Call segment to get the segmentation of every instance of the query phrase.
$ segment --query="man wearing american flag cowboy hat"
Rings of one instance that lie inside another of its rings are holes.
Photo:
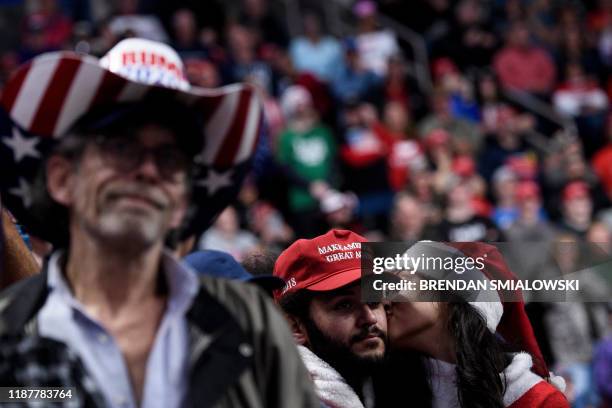
[[[36,338],[52,340],[60,355],[66,349],[78,357],[108,407],[287,407],[319,406],[283,318],[260,292],[238,283],[198,277],[164,250],[164,239],[171,233],[179,239],[202,232],[235,195],[255,147],[261,120],[261,105],[252,88],[240,84],[217,89],[193,88],[183,77],[183,64],[175,51],[166,45],[142,39],[126,39],[115,46],[101,59],[65,52],[43,54],[19,68],[3,89],[1,105],[12,126],[0,135],[0,190],[5,204],[30,233],[52,242],[55,248],[40,275],[17,284],[0,295],[0,335],[3,339]],[[38,369],[53,371],[40,360]]]

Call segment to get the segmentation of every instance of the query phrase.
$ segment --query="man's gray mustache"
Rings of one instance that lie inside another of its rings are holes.
[[[164,209],[169,205],[169,201],[165,195],[160,190],[144,186],[141,184],[133,184],[129,185],[123,185],[115,187],[110,187],[104,194],[103,199],[113,201],[124,196],[132,196],[140,198],[150,202],[151,204],[160,209]]]

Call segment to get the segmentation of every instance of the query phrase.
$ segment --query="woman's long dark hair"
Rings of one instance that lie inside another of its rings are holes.
[[[448,303],[446,308],[448,328],[454,340],[456,353],[457,391],[461,408],[504,408],[503,397],[506,385],[500,374],[509,363],[510,359],[504,346],[494,333],[490,332],[483,317],[468,302],[460,302],[456,303]]]

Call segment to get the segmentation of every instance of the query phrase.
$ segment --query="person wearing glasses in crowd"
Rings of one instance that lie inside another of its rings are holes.
[[[12,167],[8,173],[20,178],[13,181],[2,178],[2,192],[11,213],[35,234],[52,242],[55,248],[40,274],[11,287],[0,295],[0,334],[7,343],[2,348],[16,353],[1,359],[9,373],[0,370],[0,378],[12,377],[13,385],[74,385],[94,396],[107,407],[320,407],[284,319],[266,295],[245,284],[199,276],[165,250],[165,240],[170,234],[179,239],[202,232],[236,194],[241,166],[248,162],[258,133],[261,107],[251,87],[240,85],[214,90],[191,87],[183,77],[182,62],[174,50],[166,45],[142,39],[127,39],[117,44],[102,60],[70,53],[47,53],[19,69],[3,90],[2,106],[18,130],[1,137],[12,153],[0,160]],[[38,185],[26,177],[38,173],[23,170],[29,164],[40,166]],[[70,357],[69,370],[55,370],[64,356]],[[20,341],[35,351],[19,357]]]

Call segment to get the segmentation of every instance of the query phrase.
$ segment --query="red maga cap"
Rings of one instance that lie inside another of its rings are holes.
[[[575,181],[570,183],[564,188],[563,193],[563,201],[566,201],[578,198],[589,197],[590,195],[589,186],[585,182],[581,181]]]
[[[351,231],[334,229],[325,234],[309,240],[301,239],[295,242],[280,255],[275,264],[274,275],[284,279],[286,283],[285,287],[274,292],[275,299],[279,300],[286,295],[302,289],[307,289],[315,291],[329,291],[342,287],[361,278],[361,243],[367,241],[365,238]]]
[[[431,149],[440,146],[444,146],[448,144],[451,137],[447,130],[440,128],[431,130],[426,136],[425,139],[425,144],[428,149]]]
[[[534,198],[540,199],[540,189],[537,183],[533,181],[529,180],[530,181],[525,181],[521,182],[516,186],[515,195],[517,199],[521,201]]]
[[[474,175],[476,171],[474,160],[470,156],[462,155],[464,156],[459,156],[454,159],[452,163],[452,172],[459,176],[465,178],[470,177]]]

